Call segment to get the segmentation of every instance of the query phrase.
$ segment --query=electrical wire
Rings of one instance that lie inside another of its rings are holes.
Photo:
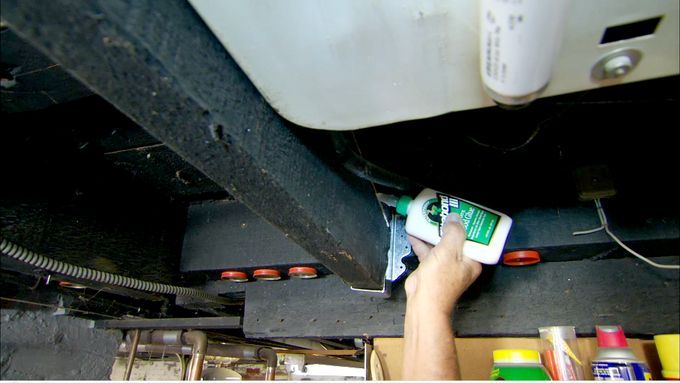
[[[500,147],[488,144],[480,141],[476,139],[471,136],[466,136],[467,139],[480,146],[486,148],[504,152],[511,152],[516,151],[525,147],[531,143],[539,133],[541,130],[544,122],[545,122],[551,119],[547,119],[539,123],[532,133],[530,135],[522,144],[512,147]]]
[[[418,184],[413,182],[408,178],[400,175],[381,167],[365,158],[359,145],[357,138],[354,133],[351,133],[351,141],[347,133],[337,132],[333,132],[330,136],[334,150],[339,161],[345,169],[355,176],[366,180],[372,183],[403,192],[407,192],[419,188]]]
[[[380,208],[385,222],[387,227],[390,228],[390,221],[384,207],[379,198],[377,189],[373,181],[369,179],[370,184],[371,184],[374,195]],[[353,131],[350,132],[353,139],[355,145],[359,154],[363,159],[363,156],[359,144]],[[364,171],[370,175],[369,167],[367,162],[364,162]]]
[[[1,300],[12,302],[32,305],[51,308],[56,309],[63,309],[69,311],[77,312],[85,314],[97,315],[100,316],[113,319],[122,319],[118,317],[105,314],[88,311],[84,310],[76,309],[54,305],[24,300],[5,297],[0,297],[0,301]]]
[[[604,230],[616,243],[629,253],[652,266],[662,269],[671,269],[675,270],[680,269],[680,265],[659,264],[638,253],[625,244],[610,230],[608,221],[600,199],[598,197],[595,201],[596,208],[601,225],[598,227],[590,230],[578,231],[571,233],[575,236],[589,234]]]
[[[177,353],[175,354],[179,360],[181,372],[180,373],[180,380],[184,380],[185,379],[186,371],[186,366],[185,361],[183,356]]]
[[[605,227],[601,226],[593,229],[581,231],[578,231],[571,233],[575,236],[591,234],[604,230],[604,228]]]
[[[584,99],[591,91],[584,91],[580,96],[577,101],[571,104],[564,104],[566,106],[552,116],[549,116],[537,123],[536,127],[524,142],[518,145],[511,147],[502,147],[496,146],[482,142],[469,135],[465,138],[482,147],[507,153],[516,151],[522,149],[532,143],[541,131],[545,124],[553,120],[558,120],[569,112],[573,108],[578,105],[578,101]]]
[[[0,237],[0,253],[11,258],[29,265],[74,278],[81,279],[143,291],[162,294],[168,294],[195,297],[223,304],[227,304],[232,303],[228,300],[218,296],[207,293],[202,290],[153,282],[132,278],[66,263],[41,255],[15,244],[5,239]]]

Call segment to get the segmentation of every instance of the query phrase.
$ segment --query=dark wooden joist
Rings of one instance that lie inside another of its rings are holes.
[[[182,0],[154,1],[107,0],[84,2],[72,0],[52,1],[31,1],[3,0],[2,18],[21,36],[42,50],[74,76],[108,101],[266,220],[273,224],[346,282],[357,288],[380,288],[386,265],[388,234],[378,203],[367,183],[343,178],[331,170],[299,141],[267,103],[187,2]]]
[[[677,333],[680,329],[680,271],[656,269],[628,255],[623,259],[589,260],[543,263],[526,267],[485,267],[481,276],[463,296],[452,318],[454,328],[458,336],[538,336],[538,327],[553,325],[574,325],[579,336],[593,336],[595,324],[621,324],[628,336],[648,336],[664,333]],[[391,299],[385,299],[358,295],[341,288],[342,282],[334,275],[314,280],[292,280],[273,283],[251,283],[246,285],[246,303],[243,324],[245,336],[255,338],[290,337],[329,337],[346,338],[368,336],[402,336],[406,302],[402,283],[395,285]],[[654,258],[657,262],[669,264],[677,262],[676,256]]]
[[[181,272],[208,271],[221,271],[229,269],[244,269],[268,267],[275,267],[285,272],[287,266],[318,264],[316,259],[274,227],[253,213],[245,206],[237,201],[207,201],[189,205],[180,266]],[[238,252],[239,257],[225,257],[225,252]]]
[[[145,319],[99,320],[94,322],[94,328],[122,329],[185,329],[190,328],[195,330],[202,329],[241,329],[241,318],[237,316],[219,316],[217,317],[203,317],[181,318]]]
[[[273,227],[237,201],[206,201],[189,206],[180,268],[183,272],[206,271],[221,271],[227,269],[244,269],[268,267],[284,267],[299,264],[314,263],[315,259]],[[574,236],[573,232],[597,227],[600,223],[593,202],[576,207],[530,208],[512,213],[513,226],[505,247],[506,251],[530,249],[539,251],[543,261],[555,262],[572,261],[592,258],[599,259],[628,256],[602,231],[588,235]],[[609,205],[609,201],[605,201],[610,220],[611,229],[625,242],[644,254],[659,255],[674,254],[680,242],[680,222],[672,211],[631,214],[631,209],[624,206]],[[228,258],[223,256],[225,250],[231,246],[241,254],[241,258]]]
[[[543,261],[571,261],[592,258],[610,258],[614,256],[630,256],[613,243],[610,237],[602,231],[586,235],[574,236],[573,232],[599,227],[600,223],[593,203],[589,202],[577,207],[528,208],[511,214],[514,222],[505,247],[506,251],[529,249],[538,250]],[[618,201],[604,200],[604,207],[608,216],[611,230],[622,240],[643,254],[654,255],[674,255],[680,241],[680,222],[675,212],[671,209],[662,212],[627,205]]]

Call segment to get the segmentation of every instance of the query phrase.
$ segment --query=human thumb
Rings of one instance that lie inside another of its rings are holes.
[[[448,215],[442,229],[442,237],[438,245],[436,246],[441,253],[454,256],[460,260],[462,257],[462,251],[464,242],[466,238],[466,232],[461,217],[457,214],[453,213]]]

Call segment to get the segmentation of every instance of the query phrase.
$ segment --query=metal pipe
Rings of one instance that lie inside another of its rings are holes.
[[[135,330],[135,333],[132,339],[132,344],[129,351],[127,363],[124,378],[126,381],[130,380],[132,368],[134,363],[135,358],[140,339],[141,331],[139,330]]]
[[[380,167],[364,158],[350,147],[350,141],[345,133],[341,132],[333,132],[331,135],[332,143],[342,165],[348,171],[358,177],[383,186],[403,191],[412,191],[420,188],[419,185],[407,178]]]
[[[265,380],[275,380],[275,371],[278,364],[278,357],[276,351],[267,347],[256,347],[244,345],[234,345],[208,344],[202,355],[200,365],[195,357],[196,343],[191,348],[174,343],[168,344],[142,344],[137,347],[138,351],[161,354],[164,353],[174,353],[188,355],[194,355],[188,371],[190,380],[193,372],[194,377],[197,369],[201,371],[203,361],[206,355],[228,357],[255,360],[261,360],[266,363]],[[172,337],[168,335],[156,334],[148,334],[149,338],[164,339],[171,342]],[[189,344],[194,340],[187,339],[189,333],[203,333],[198,331],[186,332],[182,337],[184,343]],[[127,351],[128,343],[123,343],[120,348],[121,351]],[[162,333],[158,331],[153,333]]]
[[[177,318],[149,319],[142,318],[126,319],[120,319],[106,320],[97,320],[93,323],[95,328],[131,329],[164,330],[162,329],[173,330],[190,328],[194,330],[219,329],[241,329],[241,317],[237,316],[221,316],[219,317],[209,317]]]
[[[252,360],[262,360],[258,355],[258,347],[239,345],[208,344],[206,355],[215,356],[237,358]],[[177,353],[185,355],[192,355],[192,347],[184,345],[172,344],[153,344],[143,343],[138,345],[137,352],[144,353],[152,353],[156,354],[171,353]],[[131,342],[129,341],[122,343],[119,348],[119,352],[128,352]]]
[[[163,355],[171,354],[192,355],[192,347],[184,345],[169,345],[147,344],[140,343],[137,348],[137,353],[143,353]],[[215,356],[246,359],[253,360],[260,360],[260,358],[252,355],[255,355],[248,350],[248,356],[242,356],[247,353],[241,352],[236,356],[235,348],[240,346],[213,344],[209,344],[207,349],[206,356]],[[362,362],[334,357],[305,354],[305,359],[308,364],[333,364],[338,366],[360,368],[363,366]],[[118,351],[120,354],[129,352],[130,342],[121,342]],[[281,353],[290,353],[290,349]]]
[[[0,253],[16,260],[41,269],[75,278],[137,290],[155,293],[195,297],[206,300],[222,304],[228,304],[232,302],[224,298],[210,294],[198,289],[184,287],[164,284],[140,280],[119,275],[78,266],[53,259],[36,253],[13,243],[1,237],[0,238]]]
[[[277,354],[272,348],[263,347],[258,350],[258,355],[260,359],[266,361],[266,367],[265,380],[275,380],[275,371],[278,364],[278,358]]]
[[[192,355],[192,347],[187,346],[173,345],[144,344],[143,343],[138,345],[137,350],[138,353],[156,354],[171,354]],[[124,342],[119,346],[118,353],[128,353],[130,349],[130,345],[129,342]],[[208,353],[209,356],[213,354]]]
[[[201,331],[188,331],[182,335],[182,340],[187,344],[192,346],[192,357],[188,371],[188,380],[201,380],[204,360],[206,355],[208,342],[205,332]]]
[[[179,345],[183,344],[183,331],[166,330],[164,331],[152,331],[150,334],[151,343],[157,344],[174,345]]]
[[[261,360],[257,355],[257,348],[256,348],[248,346],[249,350],[241,350],[242,346],[229,345],[209,344],[207,348],[206,355],[215,356],[237,358],[252,360]],[[193,348],[185,345],[142,344],[139,344],[137,350],[141,353],[152,353],[156,354],[171,353],[177,353],[185,355],[191,355]],[[129,342],[123,342],[119,348],[119,352],[126,353],[129,351]]]

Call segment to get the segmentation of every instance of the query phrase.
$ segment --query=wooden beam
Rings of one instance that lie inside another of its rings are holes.
[[[269,105],[186,1],[180,0],[153,1],[112,0],[83,2],[74,0],[46,1],[3,0],[2,17],[15,32],[42,50],[74,76],[99,94],[260,216],[278,228],[351,286],[358,288],[378,289],[382,287],[387,258],[389,234],[378,203],[369,184],[357,179],[345,179],[333,171],[301,143]]]
[[[579,336],[593,336],[595,324],[621,324],[629,336],[647,336],[663,333],[677,333],[680,329],[680,271],[655,269],[632,257],[622,259],[588,260],[565,262],[549,262],[526,267],[486,267],[477,282],[464,294],[453,316],[453,326],[458,336],[538,336],[538,327],[552,325],[574,325]],[[298,280],[282,281],[276,285],[254,283],[246,285],[246,301],[243,326],[247,337],[261,338],[278,337],[331,337],[344,338],[370,336],[402,336],[405,308],[405,295],[402,284],[394,286],[392,298],[385,299],[356,295],[341,288],[342,282],[333,275],[315,280]],[[656,261],[669,264],[677,261],[677,257],[657,257]]]

